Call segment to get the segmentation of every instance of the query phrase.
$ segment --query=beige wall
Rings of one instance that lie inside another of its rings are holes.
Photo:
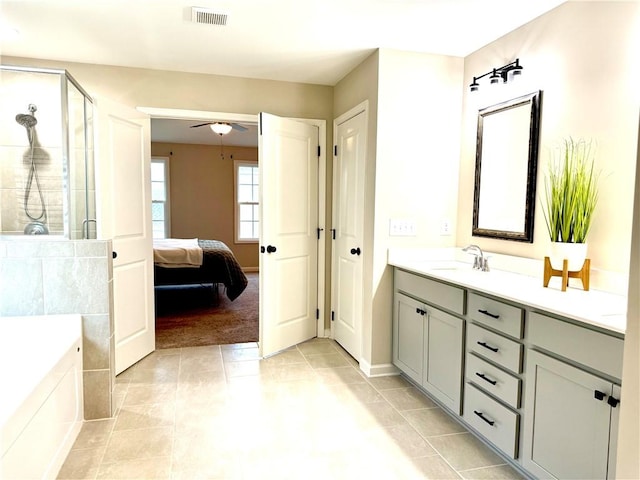
[[[371,364],[373,340],[372,309],[373,225],[374,185],[376,157],[377,122],[378,100],[378,74],[379,54],[377,50],[366,59],[336,85],[334,95],[334,117],[337,118],[364,101],[368,100],[368,120],[366,162],[364,235],[363,252],[363,305],[361,358]]]
[[[439,232],[440,221],[444,218],[454,221],[456,213],[459,151],[459,130],[461,117],[462,59],[458,58],[383,49],[371,56],[337,85],[334,96],[334,108],[336,117],[365,100],[369,101],[364,232],[363,342],[362,359],[375,369],[391,363],[392,271],[387,265],[387,249],[392,246],[453,245],[454,237],[440,237]],[[389,222],[390,218],[411,218],[416,221],[417,233],[416,237],[389,237]]]
[[[539,89],[543,91],[539,166],[537,179],[538,195],[543,192],[543,176],[552,146],[566,136],[592,138],[598,142],[597,166],[602,169],[600,200],[588,241],[592,267],[592,287],[607,287],[626,293],[631,249],[632,211],[638,155],[638,117],[640,110],[640,66],[640,2],[568,2],[465,58],[465,85],[471,83],[472,77],[519,57],[524,68],[521,85],[503,86],[493,94],[481,86],[480,95],[472,95],[465,89],[460,174],[457,244],[477,243],[487,250],[526,257],[543,258],[550,244],[539,201],[536,205],[533,245],[471,237],[476,120],[477,109],[510,98]],[[639,268],[637,234],[634,245],[634,267],[629,288],[630,301],[625,343],[617,478],[640,478],[640,433],[638,367],[640,327],[637,296]]]
[[[222,151],[220,146],[161,143],[152,143],[151,148],[152,156],[160,156],[169,158],[170,172],[171,236],[175,238],[188,238],[215,239],[224,242],[232,251],[243,268],[258,268],[258,243],[235,243],[235,220],[234,160],[258,161],[258,148],[223,146]]]
[[[640,169],[636,173],[633,229],[628,297],[627,328],[625,334],[625,340],[623,364],[622,385],[620,412],[618,453],[618,460],[616,472],[617,478],[634,479],[640,478],[640,335],[640,282]],[[640,163],[640,137],[638,147],[637,162]]]
[[[567,136],[594,139],[597,143],[597,168],[602,169],[600,199],[588,240],[592,269],[591,283],[594,288],[611,287],[625,293],[629,259],[636,148],[640,74],[636,65],[640,54],[637,35],[640,4],[636,2],[568,2],[483,48],[465,58],[465,86],[470,84],[474,75],[479,75],[519,57],[524,69],[521,79],[516,83],[491,88],[483,78],[479,92],[470,93],[465,87],[457,234],[456,241],[459,246],[474,242],[489,251],[540,259],[547,255],[550,243],[539,199],[544,192],[544,176],[552,148]],[[541,128],[533,245],[471,236],[477,118],[477,109],[538,90],[543,90]],[[602,270],[615,273],[606,276]]]

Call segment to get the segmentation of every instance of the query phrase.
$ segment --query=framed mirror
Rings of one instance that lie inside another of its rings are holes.
[[[533,243],[534,215],[540,116],[541,90],[533,93],[479,110],[476,149],[475,180],[472,235]]]

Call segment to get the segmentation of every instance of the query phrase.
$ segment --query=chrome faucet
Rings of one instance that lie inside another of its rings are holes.
[[[474,255],[474,261],[473,268],[485,272],[489,272],[488,258],[485,257],[483,251],[478,245],[472,244],[463,248],[462,251],[469,253]]]

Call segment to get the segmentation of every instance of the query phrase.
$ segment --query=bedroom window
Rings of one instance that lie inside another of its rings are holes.
[[[169,158],[161,157],[153,157],[151,161],[151,177],[153,238],[170,238],[170,215],[169,192]]]
[[[255,162],[236,160],[234,162],[236,194],[236,206],[235,210],[236,228],[236,243],[251,242],[257,242],[259,238],[259,173],[258,164]]]

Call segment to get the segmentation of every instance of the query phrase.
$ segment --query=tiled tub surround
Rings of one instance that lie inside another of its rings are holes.
[[[475,271],[464,257],[450,249],[446,251],[406,251],[389,251],[389,263],[394,266],[393,362],[400,370],[445,407],[453,417],[468,426],[513,465],[535,478],[614,478],[624,337],[626,325],[626,297],[612,293],[574,288],[562,293],[559,282],[544,289],[537,261],[505,256],[493,264],[490,272]],[[507,264],[517,271],[502,270]]]
[[[12,237],[6,240],[0,238],[0,316],[15,316],[77,314],[82,315],[83,351],[84,411],[86,420],[111,417],[113,412],[111,399],[114,380],[114,361],[113,356],[114,328],[112,314],[111,242],[96,240],[59,240],[28,237]]]
[[[77,437],[83,424],[82,379],[81,317],[75,314],[31,317],[0,317],[0,371],[6,387],[0,397],[0,478],[12,479],[25,478],[53,478],[58,472]]]

